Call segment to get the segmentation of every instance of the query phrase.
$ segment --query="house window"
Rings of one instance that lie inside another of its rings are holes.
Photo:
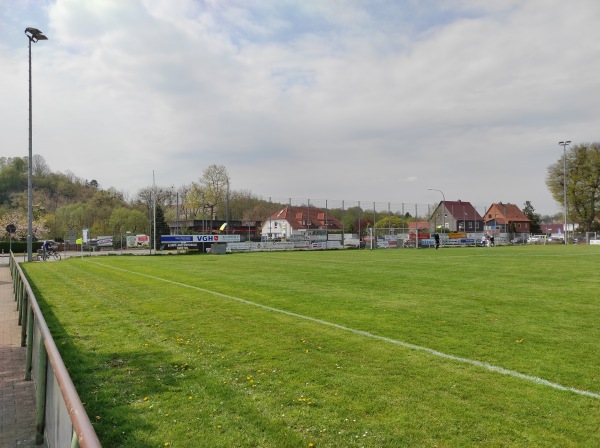
[[[473,224],[470,220],[468,223],[468,228],[471,229],[473,228]]]
[[[492,213],[488,214],[488,218],[491,219],[492,218],[492,214],[490,214]]]
[[[276,222],[274,222],[274,227],[277,228],[278,223]]]

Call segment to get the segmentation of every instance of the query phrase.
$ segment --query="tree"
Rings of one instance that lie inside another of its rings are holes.
[[[156,238],[157,244],[160,244],[160,239],[161,235],[170,235],[170,229],[167,222],[166,222],[163,210],[161,206],[157,205],[156,208]],[[154,238],[152,238],[152,242],[151,247],[153,247],[154,242]]]
[[[204,209],[210,209],[211,230],[212,228],[212,220],[217,218],[217,214],[221,214],[223,218],[227,217],[225,208],[227,196],[229,192],[230,179],[226,167],[222,165],[217,165],[213,164],[204,170],[203,174],[198,183],[192,183],[191,194],[191,202],[194,204],[201,204]]]
[[[8,238],[8,234],[6,231],[7,224],[13,224],[16,228],[15,234],[13,234],[13,238],[22,240],[26,240],[28,232],[28,216],[18,211],[12,211],[11,213],[1,216],[0,217],[0,237]],[[45,217],[32,220],[32,227],[34,240],[46,239],[48,237],[49,231],[47,227]]]
[[[542,233],[541,229],[541,225],[540,223],[541,219],[540,215],[536,213],[534,208],[530,201],[526,201],[524,205],[523,212],[526,217],[530,220],[531,224],[531,233],[538,234]]]
[[[600,209],[600,143],[583,143],[572,147],[566,153],[566,178],[567,212],[572,221],[577,223],[587,231],[591,230]],[[562,204],[564,203],[564,189],[565,185],[564,172],[564,155],[558,161],[548,167],[546,180],[546,184],[556,201]]]
[[[392,216],[385,217],[381,219],[375,223],[375,228],[380,229],[404,229],[406,226],[403,218],[395,215],[390,215]]]

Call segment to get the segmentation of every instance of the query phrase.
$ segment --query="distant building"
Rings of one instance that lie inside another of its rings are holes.
[[[409,233],[415,233],[417,229],[418,230],[428,230],[430,226],[428,221],[414,221],[410,222],[407,222],[406,224],[409,231]]]
[[[484,218],[485,222],[485,230],[493,232],[514,233],[531,233],[531,222],[516,204],[498,202],[491,205],[485,214]]]
[[[325,234],[330,231],[338,233],[343,230],[343,225],[338,219],[332,216],[326,211],[319,208],[307,206],[288,206],[273,214],[264,221],[261,234],[263,240],[285,240],[300,237],[307,239],[314,234]]]
[[[564,224],[562,223],[554,223],[550,224],[541,224],[541,229],[543,234],[550,236],[564,235]]]
[[[261,225],[261,222],[232,220],[231,221],[203,219],[205,220],[191,220],[169,221],[168,224],[171,235],[187,234],[191,233],[200,234],[237,234],[241,235],[241,241],[251,240],[258,237]]]
[[[483,232],[484,228],[484,220],[470,203],[459,200],[457,201],[441,201],[431,215],[429,223],[431,228],[436,229],[443,225],[448,231],[455,232]]]

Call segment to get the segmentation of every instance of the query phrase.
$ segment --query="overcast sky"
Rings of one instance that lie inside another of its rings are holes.
[[[157,185],[178,187],[198,180],[207,165],[222,164],[228,168],[233,189],[246,189],[261,197],[335,199],[432,204],[441,200],[440,189],[448,201],[461,199],[479,207],[502,201],[521,205],[529,199],[539,214],[554,214],[562,209],[545,187],[546,168],[562,156],[561,140],[572,140],[574,144],[600,140],[600,0],[369,0],[297,0],[0,0],[0,156],[27,156],[28,146],[28,38],[23,34],[26,27],[40,28],[50,39],[33,44],[33,153],[42,155],[53,171],[70,172],[86,180],[96,179],[102,188],[113,187],[131,196],[151,184],[154,170]]]

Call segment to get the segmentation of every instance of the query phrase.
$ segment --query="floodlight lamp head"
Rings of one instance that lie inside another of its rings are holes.
[[[40,40],[48,40],[48,39],[41,31],[37,29],[32,27],[29,27],[25,29],[25,33],[30,40],[31,41],[35,43],[36,42]]]

